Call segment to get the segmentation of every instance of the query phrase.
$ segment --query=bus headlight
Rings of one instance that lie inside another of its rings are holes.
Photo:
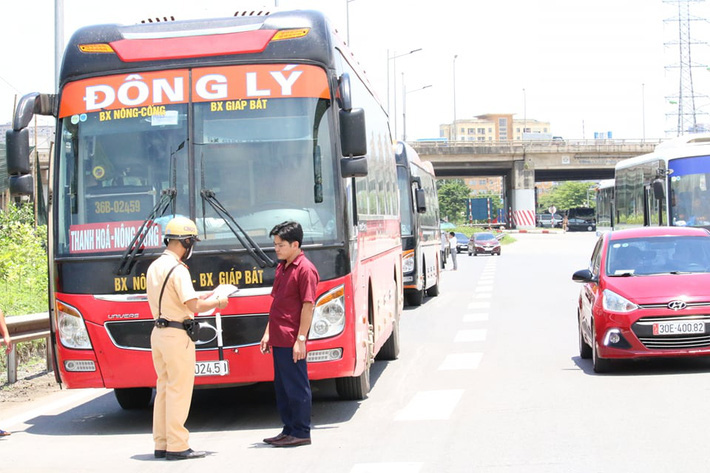
[[[320,339],[338,335],[344,330],[345,324],[344,289],[342,285],[333,289],[325,294],[316,301],[313,317],[309,334],[309,340]]]
[[[414,250],[409,250],[403,254],[402,266],[402,270],[404,274],[412,272],[414,269],[415,260],[414,255]]]
[[[56,301],[56,330],[62,345],[68,348],[81,349],[90,349],[92,348],[86,327],[82,317],[78,310],[61,302]]]

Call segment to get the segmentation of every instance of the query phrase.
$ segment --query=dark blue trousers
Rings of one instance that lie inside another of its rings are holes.
[[[289,347],[272,347],[274,370],[274,380],[277,408],[284,426],[282,433],[300,438],[310,438],[311,414],[311,405],[312,395],[308,377],[306,360],[300,360],[296,363],[293,362],[293,349]]]

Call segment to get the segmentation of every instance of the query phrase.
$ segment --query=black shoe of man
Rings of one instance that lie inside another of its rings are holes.
[[[276,441],[279,441],[286,437],[287,435],[283,433],[280,433],[276,436],[263,439],[263,442],[267,444],[272,444]]]
[[[166,458],[168,461],[173,460],[184,460],[202,458],[206,456],[206,452],[202,451],[194,451],[191,448],[180,452],[169,452],[171,451],[166,452]]]
[[[300,438],[288,435],[281,439],[273,441],[271,445],[275,447],[296,447],[306,445],[311,445],[311,438]]]
[[[161,459],[166,458],[166,450],[155,450],[154,453],[154,457],[157,459]]]

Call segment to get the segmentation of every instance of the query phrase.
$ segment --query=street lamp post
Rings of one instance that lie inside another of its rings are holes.
[[[347,38],[347,43],[349,48],[351,46],[350,39],[350,34],[349,36],[350,29],[349,24],[350,26],[349,15],[349,3],[350,3],[356,0],[346,0],[346,18]]]
[[[459,55],[454,55],[453,62],[453,110],[452,139],[454,142],[457,141],[457,136],[456,113],[456,60]]]
[[[402,73],[402,84],[403,92],[402,96],[403,106],[402,105],[403,113],[402,111],[403,119],[402,117],[403,123],[403,130],[402,141],[406,141],[406,98],[407,94],[416,92],[433,86],[430,84],[411,91],[407,92],[405,83],[404,78],[404,73]]]
[[[393,86],[394,108],[394,135],[396,140],[397,134],[397,112],[396,101],[397,103],[396,94],[396,59],[404,56],[409,55],[422,50],[422,48],[418,48],[405,53],[399,55],[395,54],[393,56],[389,56],[389,49],[387,52],[388,56],[387,69],[387,110],[389,116],[389,108],[390,100],[389,87],[390,83],[389,70],[389,62],[392,61],[393,65],[393,74],[394,78]]]
[[[524,87],[522,90],[523,94],[523,98],[524,116],[524,121],[523,128],[521,136],[521,140],[523,139],[525,132],[526,134],[527,123],[526,96],[526,90]]]

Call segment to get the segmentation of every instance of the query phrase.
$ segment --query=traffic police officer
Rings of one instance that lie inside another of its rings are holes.
[[[196,294],[188,268],[183,261],[191,256],[195,242],[199,241],[197,227],[193,221],[184,217],[175,217],[169,221],[166,227],[164,242],[167,247],[163,254],[151,264],[147,272],[147,295],[151,311],[156,323],[151,335],[152,357],[157,376],[153,418],[153,434],[155,445],[155,457],[170,460],[179,460],[205,457],[206,452],[192,450],[189,446],[189,431],[184,427],[190,408],[194,379],[194,372],[196,359],[194,343],[186,330],[184,322],[191,323],[195,313],[226,307],[228,299],[202,300]]]

